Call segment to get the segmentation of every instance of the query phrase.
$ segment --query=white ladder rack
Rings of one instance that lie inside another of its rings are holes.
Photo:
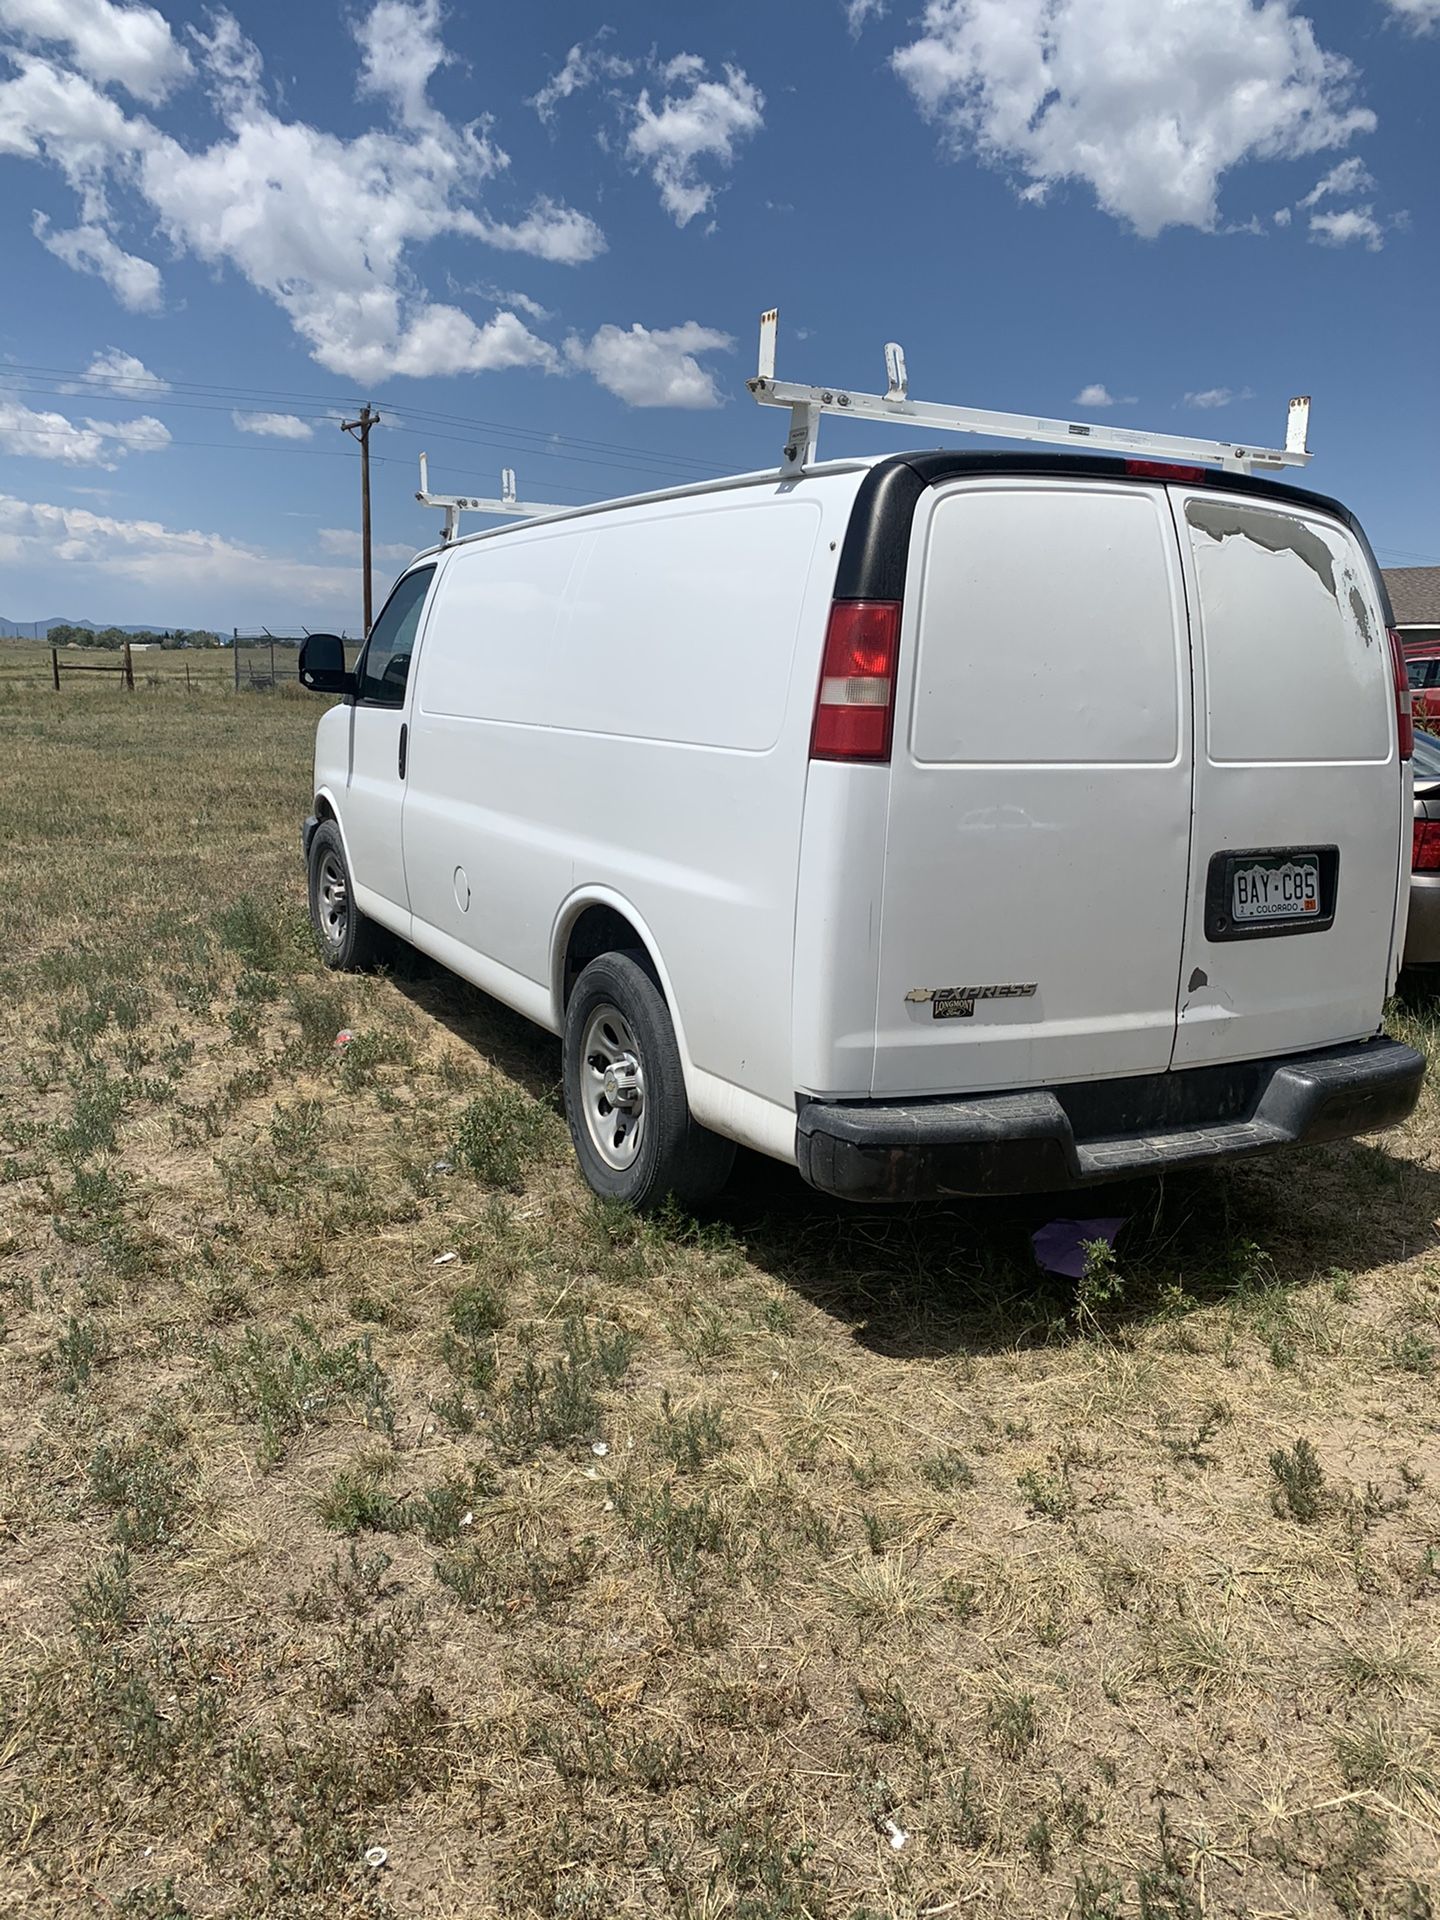
[[[498,499],[434,494],[430,492],[428,482],[428,455],[423,452],[419,455],[420,487],[414,498],[423,506],[441,508],[446,515],[442,542],[447,544],[457,537],[461,513],[468,512],[508,517],[527,518],[564,511],[561,507],[537,502],[521,502],[517,497],[515,471],[509,468],[502,469],[501,495]]]
[[[1306,466],[1312,457],[1307,445],[1310,397],[1290,399],[1284,448],[1272,449],[1195,438],[910,400],[903,349],[895,342],[885,344],[887,391],[882,395],[778,381],[775,377],[778,308],[761,315],[758,371],[747,387],[759,405],[788,408],[792,418],[781,470],[798,471],[815,464],[820,416],[828,413],[893,425],[904,425],[1121,453],[1134,457],[1213,466],[1237,473]]]

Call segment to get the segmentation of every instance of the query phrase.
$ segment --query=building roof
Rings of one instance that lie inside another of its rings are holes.
[[[1397,627],[1440,625],[1440,566],[1382,569]]]

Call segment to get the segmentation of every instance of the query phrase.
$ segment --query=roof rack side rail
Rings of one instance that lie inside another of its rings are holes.
[[[1307,466],[1312,456],[1307,444],[1310,398],[1304,395],[1290,400],[1284,448],[1261,448],[1235,443],[911,400],[904,353],[895,341],[885,345],[887,390],[882,394],[778,381],[775,376],[778,308],[761,315],[757,374],[746,385],[758,404],[789,409],[790,427],[782,458],[782,471],[800,471],[816,462],[820,416],[841,415],[891,425],[903,425],[1119,453],[1135,458],[1214,466],[1237,473]]]
[[[544,503],[520,501],[517,495],[515,471],[510,468],[502,469],[501,494],[498,499],[434,494],[428,488],[428,455],[423,451],[419,456],[420,486],[414,497],[421,505],[443,509],[445,516],[442,543],[448,544],[458,536],[460,515],[466,512],[517,518],[529,518],[566,511],[563,507]]]

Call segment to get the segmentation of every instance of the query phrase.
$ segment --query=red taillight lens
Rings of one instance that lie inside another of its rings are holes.
[[[883,762],[889,759],[893,727],[896,662],[901,609],[898,601],[834,601],[827,629],[811,744],[812,759]]]
[[[1411,689],[1400,635],[1393,628],[1387,630],[1391,650],[1396,706],[1398,749],[1400,759],[1407,760],[1413,756],[1414,736]]]
[[[1416,820],[1413,827],[1412,860],[1412,870],[1422,872],[1440,871],[1440,821]]]
[[[1181,465],[1128,458],[1124,462],[1126,472],[1132,476],[1152,478],[1164,481],[1199,483],[1210,477],[1204,467]]]

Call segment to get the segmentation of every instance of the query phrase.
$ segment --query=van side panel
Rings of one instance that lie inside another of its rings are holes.
[[[722,1119],[712,1083],[727,1083],[793,1112],[790,1017],[794,900],[811,706],[837,541],[860,476],[853,473],[624,509],[553,527],[524,529],[459,549],[448,566],[420,665],[403,830],[418,946],[431,928],[546,990],[557,1027],[552,943],[566,904],[593,889],[630,905],[653,939],[671,985],[696,1117]]]
[[[1186,890],[1191,794],[1189,649],[1176,539],[1164,488],[1104,479],[1026,477],[961,481],[922,496],[912,532],[890,792],[873,1092],[896,1096],[1011,1088],[1162,1071],[1170,1063]]]
[[[869,1095],[874,1070],[876,982],[881,950],[881,922],[890,768],[817,761],[809,769],[796,904],[793,1015],[795,1089],[813,1097],[857,1098]]]
[[[535,963],[549,932],[555,899],[567,888],[572,847],[568,839],[543,832],[540,823],[571,790],[563,777],[556,793],[553,743],[531,728],[520,733],[477,718],[489,707],[502,706],[542,676],[566,616],[566,590],[592,536],[585,528],[535,529],[454,552],[438,587],[415,686],[403,820],[404,849],[416,943],[453,965],[426,935],[430,928],[535,984],[549,978]]]

